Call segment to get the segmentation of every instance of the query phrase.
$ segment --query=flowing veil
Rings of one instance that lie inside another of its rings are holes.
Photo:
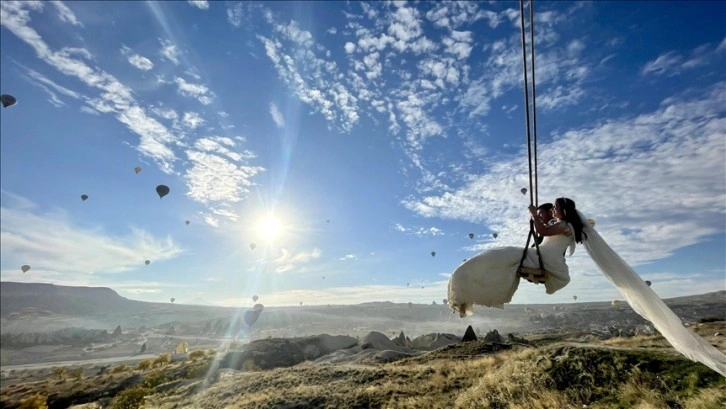
[[[588,221],[583,214],[577,211],[583,223],[583,231],[587,236],[583,241],[584,246],[595,263],[604,274],[615,286],[633,309],[640,315],[651,322],[655,327],[669,342],[677,351],[694,361],[700,362],[726,377],[726,356],[698,335],[685,327],[679,318],[638,275],[604,240]]]

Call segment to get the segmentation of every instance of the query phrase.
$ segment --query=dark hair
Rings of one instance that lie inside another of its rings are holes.
[[[552,210],[554,207],[555,206],[551,203],[543,203],[537,207],[537,210],[541,210],[548,211]]]
[[[583,225],[576,209],[575,202],[568,198],[562,197],[556,199],[555,203],[562,211],[565,221],[571,224],[574,230],[575,239],[577,243],[582,243],[584,238],[588,238],[583,231]]]

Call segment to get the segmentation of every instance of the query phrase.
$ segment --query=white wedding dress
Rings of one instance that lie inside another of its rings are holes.
[[[509,303],[517,289],[520,281],[517,270],[524,251],[522,247],[509,246],[490,249],[483,252],[461,264],[454,272],[450,278],[448,290],[448,301],[451,306],[460,312],[462,316],[471,314],[471,305],[475,304],[499,308],[503,308],[503,303]],[[567,285],[570,281],[569,270],[564,257],[566,249],[570,247],[570,256],[574,251],[575,241],[572,232],[570,236],[564,235],[547,236],[539,246],[540,252],[545,269],[550,272],[550,278],[544,283],[547,294],[552,294]],[[540,265],[536,248],[527,248],[527,254],[522,266],[538,269]],[[573,229],[568,223],[568,227],[571,233]]]
[[[590,256],[604,275],[612,282],[634,311],[652,323],[665,339],[679,352],[691,360],[700,362],[726,377],[726,355],[695,333],[686,328],[678,317],[628,264],[610,247],[594,228],[594,223],[577,211],[583,225],[583,244]],[[523,248],[513,247],[504,247],[485,251],[459,266],[451,276],[448,287],[448,304],[462,315],[470,315],[473,304],[502,308],[504,303],[508,303],[517,289],[520,279],[516,272]],[[552,273],[545,286],[549,295],[567,285],[570,279],[567,266],[564,261],[564,251],[568,246],[573,252],[574,236],[547,236],[540,246],[544,267]],[[538,268],[539,264],[535,249],[529,248],[524,266]]]

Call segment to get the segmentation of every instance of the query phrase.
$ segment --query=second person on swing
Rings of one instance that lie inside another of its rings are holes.
[[[449,305],[459,312],[461,316],[470,315],[472,303],[492,307],[503,308],[503,303],[509,303],[519,284],[520,278],[517,271],[524,252],[525,256],[523,267],[539,269],[539,258],[536,248],[527,248],[509,246],[489,249],[466,261],[455,270],[450,279],[448,289]],[[565,250],[570,247],[570,256],[574,251],[576,243],[583,243],[582,223],[579,218],[574,201],[565,197],[555,200],[553,212],[556,222],[546,225],[537,216],[537,207],[530,206],[530,214],[533,218],[536,233],[545,237],[539,248],[544,267],[549,273],[547,280],[544,284],[547,294],[552,294],[567,285],[570,281],[569,270],[565,260]]]

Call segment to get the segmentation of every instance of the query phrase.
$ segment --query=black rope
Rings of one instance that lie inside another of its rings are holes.
[[[525,111],[528,154],[529,175],[530,205],[535,205],[538,201],[537,158],[536,116],[535,91],[534,43],[534,37],[533,0],[530,0],[530,41],[532,61],[531,67],[532,73],[532,114],[534,126],[534,172],[532,165],[533,160],[532,145],[532,134],[530,130],[529,85],[527,74],[528,69],[526,49],[525,21],[524,12],[524,0],[520,0],[520,20],[524,82]],[[539,261],[540,270],[544,271],[543,261],[535,234],[534,220],[530,219],[530,229],[519,265],[518,272],[521,271],[529,247],[530,239],[535,238],[534,242]]]

